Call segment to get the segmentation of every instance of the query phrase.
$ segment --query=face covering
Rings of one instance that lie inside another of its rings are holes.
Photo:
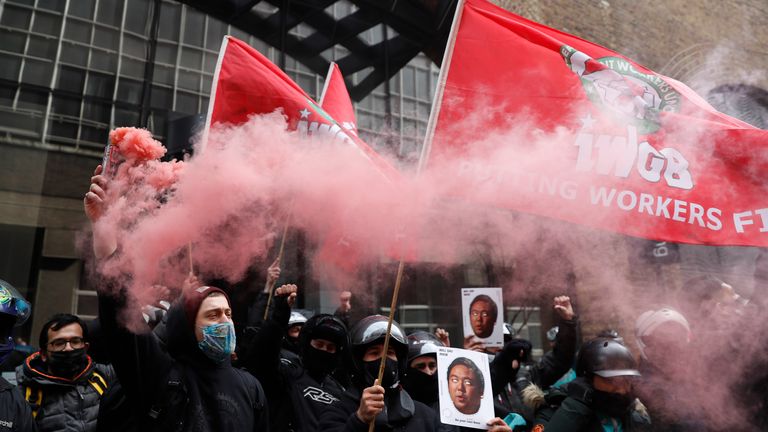
[[[623,395],[621,394],[604,392],[595,390],[593,394],[593,405],[595,409],[611,417],[620,418],[624,417],[628,412],[635,398],[634,395],[630,394]]]
[[[305,367],[311,376],[319,381],[321,381],[324,377],[335,369],[337,362],[337,355],[326,351],[320,350],[310,346],[305,351],[302,359]]]
[[[66,378],[72,378],[84,370],[87,365],[88,361],[85,348],[75,350],[55,352],[49,352],[46,362],[51,372],[56,376]]]
[[[387,358],[381,384],[380,385],[386,389],[393,388],[399,384],[399,374],[397,361]],[[364,362],[365,370],[368,376],[369,385],[372,385],[374,381],[378,376],[380,364],[380,359]]]
[[[430,405],[438,400],[438,385],[437,374],[429,375],[417,369],[412,368],[408,368],[406,376],[403,379],[403,386],[408,393],[413,399],[421,402]]]
[[[3,343],[0,343],[0,364],[2,364],[6,359],[13,351],[15,347],[15,344],[12,337],[8,337]]]
[[[198,342],[198,346],[207,357],[218,364],[223,363],[230,358],[235,349],[236,343],[235,330],[232,322],[214,324],[201,328],[203,337],[202,341]]]

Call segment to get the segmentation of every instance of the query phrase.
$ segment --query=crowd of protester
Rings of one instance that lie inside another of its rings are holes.
[[[0,382],[0,430],[27,431],[366,431],[372,423],[377,431],[452,431],[466,428],[440,423],[437,364],[437,349],[452,345],[446,330],[406,332],[393,321],[386,351],[387,318],[353,308],[350,291],[341,293],[340,305],[334,314],[308,314],[294,308],[299,287],[288,283],[275,288],[281,270],[277,259],[267,270],[266,286],[246,304],[231,301],[234,294],[224,286],[201,282],[192,274],[178,290],[165,290],[162,302],[138,308],[117,281],[100,280],[98,319],[89,322],[70,314],[54,314],[41,329],[36,352],[10,338],[14,328],[24,323],[30,312],[29,304],[10,284],[0,281],[0,363],[5,372]],[[687,283],[687,311],[662,306],[637,316],[632,347],[613,329],[579,344],[579,318],[567,296],[554,297],[552,305],[557,323],[546,335],[552,349],[533,361],[531,341],[515,337],[513,328],[505,324],[503,349],[488,349],[468,337],[461,347],[487,353],[492,380],[486,384],[474,362],[454,361],[448,371],[465,374],[450,390],[455,406],[475,403],[476,385],[491,386],[495,416],[486,420],[488,431],[704,431],[725,429],[722,417],[735,414],[712,408],[690,395],[737,392],[735,388],[712,389],[711,383],[697,378],[718,370],[734,376],[744,414],[751,417],[740,423],[745,429],[768,430],[764,364],[757,358],[750,371],[728,368],[740,342],[730,337],[735,326],[745,326],[753,316],[732,287],[708,275]],[[85,212],[93,222],[104,209],[108,183],[97,171],[85,200]],[[120,249],[112,240],[94,239],[97,259],[105,260]],[[705,352],[722,354],[701,359],[693,344],[719,344],[724,348]],[[765,336],[743,331],[755,344],[762,344]],[[489,333],[479,321],[474,332]],[[381,358],[385,358],[382,379],[378,380]]]

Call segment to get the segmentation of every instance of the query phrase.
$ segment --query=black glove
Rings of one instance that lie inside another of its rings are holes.
[[[567,388],[568,396],[581,402],[588,406],[591,406],[593,401],[594,388],[587,378],[583,377],[580,377],[568,383]]]

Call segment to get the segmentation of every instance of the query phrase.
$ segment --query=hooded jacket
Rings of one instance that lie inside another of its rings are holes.
[[[103,331],[110,344],[114,368],[124,386],[142,431],[221,431],[244,432],[268,430],[268,418],[264,393],[257,379],[243,370],[233,368],[228,360],[221,365],[212,361],[199,349],[194,333],[194,324],[187,316],[194,316],[200,304],[190,311],[190,302],[183,297],[170,308],[167,318],[167,351],[162,348],[157,338],[150,333],[132,334],[118,324],[116,318],[123,308],[119,301],[105,293],[99,292],[99,314]]]
[[[38,428],[32,416],[32,412],[30,407],[19,392],[17,388],[10,384],[7,380],[0,378],[0,431],[27,432],[36,432]]]
[[[50,374],[38,351],[30,356],[16,370],[18,387],[24,396],[28,393],[34,402],[33,411],[37,412],[35,419],[40,431],[96,431],[102,397],[117,392],[116,376],[111,366],[94,363],[88,355],[87,360],[87,367],[72,379],[57,377]]]

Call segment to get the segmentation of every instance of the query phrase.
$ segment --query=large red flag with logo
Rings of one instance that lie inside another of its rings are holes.
[[[446,193],[500,207],[650,239],[696,244],[768,246],[768,133],[719,112],[682,83],[656,73],[615,52],[595,44],[515,15],[484,0],[468,0],[458,10],[444,62],[421,163],[427,175],[447,174],[456,180],[446,184]]]
[[[340,69],[335,62],[331,62],[319,101],[320,106],[346,130],[357,135],[357,123],[353,105],[350,97]]]

